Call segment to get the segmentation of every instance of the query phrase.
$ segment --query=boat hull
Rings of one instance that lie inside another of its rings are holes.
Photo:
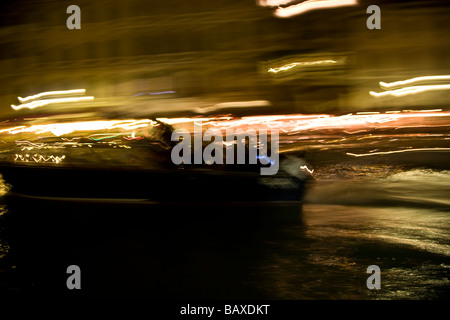
[[[152,221],[180,222],[188,220],[207,221],[215,219],[229,220],[238,219],[242,221],[247,220],[250,224],[258,220],[299,221],[303,195],[308,182],[281,172],[273,176],[262,176],[254,172],[231,172],[195,169],[163,170],[88,168],[46,167],[11,165],[0,168],[3,178],[12,187],[7,196],[10,206],[23,215],[26,211],[47,212],[52,211],[79,219],[91,218],[98,216],[106,219],[113,216],[119,219],[136,215],[141,219],[144,214]]]

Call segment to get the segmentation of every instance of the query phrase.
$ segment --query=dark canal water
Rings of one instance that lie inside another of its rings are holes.
[[[254,228],[242,222],[238,215],[256,211],[256,208],[237,208],[232,211],[240,213],[225,223],[218,221],[198,221],[189,219],[193,209],[183,208],[171,209],[165,208],[139,209],[132,213],[128,207],[105,208],[101,207],[81,208],[63,205],[56,208],[45,203],[37,205],[11,204],[3,200],[0,224],[0,292],[9,296],[72,296],[90,298],[231,299],[271,299],[294,300],[325,299],[448,299],[450,295],[450,171],[441,169],[414,168],[391,165],[345,165],[331,164],[315,169],[316,180],[307,193],[301,214],[302,223]],[[68,290],[66,285],[68,265],[78,265],[81,269],[81,290]],[[378,265],[381,271],[381,290],[369,290],[365,284],[369,275],[365,272],[369,265]],[[17,210],[26,210],[38,217],[27,230],[23,226],[26,221],[10,219]],[[84,217],[78,221],[66,221],[63,216],[69,211]],[[207,208],[206,213],[226,215],[228,211],[222,208]],[[148,217],[156,215],[170,217],[164,223]],[[102,219],[85,219],[94,214],[102,214]],[[182,214],[184,223],[174,221]]]

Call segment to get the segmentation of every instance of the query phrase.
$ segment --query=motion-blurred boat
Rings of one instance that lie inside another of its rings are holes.
[[[25,122],[11,123],[1,130],[3,145],[1,154],[0,173],[11,188],[7,197],[50,202],[139,206],[147,205],[166,206],[177,206],[194,210],[204,207],[213,208],[245,208],[249,214],[271,207],[294,207],[299,209],[305,189],[311,175],[302,158],[280,154],[278,174],[264,176],[260,174],[260,165],[215,164],[187,165],[175,165],[171,159],[171,151],[175,143],[171,139],[173,126],[154,119],[133,119],[73,121],[58,116],[58,121],[39,123],[39,117],[29,124]],[[270,209],[274,217],[280,212]]]

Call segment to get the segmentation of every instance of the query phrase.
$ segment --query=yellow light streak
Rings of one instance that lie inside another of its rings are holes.
[[[281,5],[287,4],[294,1],[295,0],[259,0],[259,4],[260,6],[264,6],[277,7]]]
[[[163,122],[170,125],[175,124],[185,123],[201,121],[209,121],[213,118],[169,118],[157,118],[156,120]],[[228,119],[230,119],[229,116]]]
[[[420,93],[429,91],[446,90],[450,89],[450,84],[445,84],[447,85],[433,85],[415,86],[407,87],[400,89],[392,90],[381,92],[377,92],[371,91],[369,92],[371,96],[378,97],[376,98],[390,95],[397,97],[399,97],[407,95]]]
[[[410,152],[429,151],[445,151],[450,152],[450,148],[417,148],[415,149],[410,149],[400,150],[381,152],[376,152],[363,154],[347,153],[346,154],[351,156],[358,157],[368,156],[377,155],[385,155],[399,153]]]
[[[358,0],[308,0],[295,5],[290,6],[285,8],[279,8],[275,10],[275,15],[279,17],[290,17],[296,15],[302,14],[312,10],[333,8],[345,6],[352,6],[358,4]]]
[[[417,77],[401,81],[398,81],[389,83],[383,82],[379,82],[380,86],[383,88],[389,88],[407,85],[415,83],[424,81],[441,80],[450,80],[450,75],[441,75],[439,76],[427,76]]]
[[[34,100],[45,96],[53,95],[57,95],[74,94],[85,93],[86,89],[73,89],[71,90],[65,90],[53,91],[43,92],[35,95],[29,96],[24,98],[18,97],[18,100],[22,103],[26,102],[30,100]]]
[[[18,110],[25,108],[32,109],[39,107],[40,107],[51,104],[60,103],[74,102],[87,101],[93,100],[95,98],[92,96],[89,96],[85,97],[79,97],[61,98],[49,99],[34,101],[16,106],[15,105],[11,105],[12,108],[17,111]]]
[[[441,109],[432,109],[428,110],[414,110],[414,112],[439,112],[443,110]]]
[[[35,162],[52,162],[59,163],[65,159],[65,155],[59,156],[52,155],[48,156],[37,154],[30,155],[30,154],[21,155],[19,154],[15,154],[15,158],[14,161],[23,162],[29,162],[32,160]]]
[[[56,136],[60,136],[64,134],[67,134],[78,131],[92,131],[118,129],[132,130],[149,126],[158,126],[159,122],[148,119],[141,120],[118,120],[96,121],[75,122],[67,123],[57,123],[41,125],[33,125],[28,127],[24,126],[19,126],[11,128],[0,130],[0,133],[6,132],[10,134],[27,133],[32,133],[39,134],[52,132]]]
[[[322,60],[320,61],[302,62],[298,62],[290,63],[280,67],[276,68],[270,68],[269,67],[268,72],[277,73],[281,71],[285,71],[293,68],[297,66],[303,66],[322,65],[332,65],[337,63],[337,61],[333,60]]]
[[[311,174],[313,174],[314,170],[315,169],[310,169],[305,165],[304,165],[300,166],[301,171],[302,170],[305,170]]]
[[[422,125],[422,121],[427,118],[437,118],[437,122],[428,122],[424,125],[431,127],[442,126],[448,126],[448,120],[444,119],[450,117],[450,112],[443,112],[440,108],[430,110],[417,110],[399,111],[393,110],[382,113],[361,112],[363,114],[350,114],[338,116],[323,114],[301,114],[258,116],[253,116],[238,118],[228,117],[206,118],[159,118],[155,121],[148,119],[140,119],[92,121],[61,123],[53,123],[41,125],[21,126],[10,127],[0,130],[0,134],[12,135],[24,133],[33,133],[37,135],[44,135],[51,133],[56,136],[60,136],[79,131],[89,131],[90,136],[96,133],[106,134],[104,135],[121,134],[132,135],[133,130],[150,126],[158,126],[161,122],[180,127],[188,127],[195,123],[201,123],[202,129],[214,127],[221,129],[234,128],[277,129],[288,135],[302,132],[318,130],[346,130],[350,133],[376,128],[385,127],[399,128]],[[109,132],[100,132],[107,129]],[[138,131],[134,137],[138,137]]]

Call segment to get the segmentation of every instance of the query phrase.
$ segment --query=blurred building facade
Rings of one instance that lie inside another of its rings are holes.
[[[379,91],[378,81],[394,81],[430,74],[450,74],[450,63],[445,59],[450,52],[447,22],[450,12],[444,1],[380,1],[382,30],[369,30],[366,26],[368,2],[360,1],[359,6],[315,11],[290,18],[280,19],[273,15],[273,8],[259,6],[257,0],[127,1],[109,0],[89,1],[81,0],[73,2],[42,0],[41,1],[11,2],[2,13],[3,22],[0,31],[0,100],[2,113],[7,112],[10,104],[16,103],[17,96],[25,96],[44,91],[83,88],[97,99],[132,97],[140,94],[153,93],[172,99],[195,98],[199,101],[270,100],[279,111],[309,113],[329,111],[340,112],[424,104],[432,100],[434,106],[444,103],[449,96],[442,93],[404,99],[375,99],[368,94],[370,90]],[[81,30],[70,30],[66,27],[67,7],[76,3],[81,9]],[[267,71],[272,67],[278,67],[295,60],[306,62],[307,67],[297,67],[275,74]],[[340,62],[332,66],[312,65],[312,61],[332,60]]]

